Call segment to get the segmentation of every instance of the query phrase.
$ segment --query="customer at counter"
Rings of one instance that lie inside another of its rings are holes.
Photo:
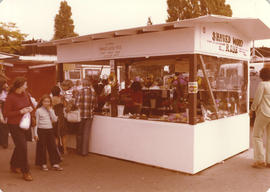
[[[174,112],[178,113],[181,112],[185,111],[186,107],[185,104],[187,100],[187,89],[188,79],[184,75],[177,72],[176,71],[174,78],[172,82],[173,90],[173,106]]]

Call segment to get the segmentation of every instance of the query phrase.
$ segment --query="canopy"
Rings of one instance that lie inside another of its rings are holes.
[[[221,23],[228,24],[247,37],[251,40],[257,40],[270,39],[270,30],[260,19],[254,18],[243,18],[229,17],[213,15],[202,16],[197,18],[189,19],[173,22],[162,24],[152,25],[134,28],[113,31],[93,34],[57,40],[47,42],[35,43],[39,46],[54,46],[64,44],[83,42],[93,40],[113,38],[121,36],[127,36],[139,34],[144,33],[151,33],[161,31],[177,29],[182,28],[191,28],[198,24],[213,23]]]

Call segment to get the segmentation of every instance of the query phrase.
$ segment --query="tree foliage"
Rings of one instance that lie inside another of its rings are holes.
[[[224,0],[167,0],[168,10],[167,8],[168,16],[167,22],[175,21],[180,20],[186,19],[193,18],[209,14],[221,15],[226,16],[232,16],[232,11],[230,5],[226,4]]]
[[[71,18],[72,15],[71,8],[67,3],[66,1],[61,1],[59,12],[55,17],[54,31],[55,31],[53,39],[55,40],[57,39],[61,39],[71,37],[78,36],[78,34],[74,32],[74,26],[73,21]]]
[[[22,41],[24,40],[27,35],[20,32],[15,23],[6,23],[0,22],[0,51],[3,52],[15,54],[19,54],[19,52],[23,49],[22,45]]]

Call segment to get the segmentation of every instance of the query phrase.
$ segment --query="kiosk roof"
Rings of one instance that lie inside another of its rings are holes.
[[[68,38],[46,42],[36,43],[36,45],[41,46],[54,46],[63,44],[67,44],[83,42],[93,40],[113,38],[121,36],[126,36],[139,34],[144,33],[149,33],[167,30],[174,29],[185,28],[189,28],[193,27],[198,24],[215,23],[225,23],[229,24],[238,31],[246,36],[251,40],[257,40],[270,39],[270,30],[260,19],[256,18],[241,18],[231,17],[212,15],[208,15],[195,18],[178,21],[161,24],[145,26],[134,28],[119,30],[112,31],[100,33],[86,35],[75,37]]]

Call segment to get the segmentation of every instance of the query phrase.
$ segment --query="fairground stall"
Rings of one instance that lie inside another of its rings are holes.
[[[6,60],[4,63],[0,61],[0,65],[2,69],[5,74],[9,79],[8,83],[11,84],[14,79],[18,76],[25,76],[28,80],[28,88],[32,96],[38,101],[44,94],[47,94],[56,83],[56,65],[53,60],[57,57],[37,56],[19,56],[21,57]]]
[[[173,170],[194,174],[213,165],[248,149],[249,145],[248,84],[249,79],[248,68],[251,41],[270,38],[270,29],[258,19],[244,18],[233,18],[209,15],[202,17],[174,22],[82,36],[49,42],[40,44],[40,46],[56,45],[59,68],[64,64],[103,65],[109,65],[114,73],[120,69],[120,74],[114,74],[118,79],[118,85],[119,94],[104,105],[99,115],[95,115],[90,135],[89,152],[141,163]],[[120,105],[125,105],[127,100],[135,95],[124,96],[130,82],[138,82],[141,86],[142,103],[138,112],[123,112]],[[75,147],[75,141],[70,140],[70,147]],[[119,105],[119,111],[114,109],[115,104]],[[106,110],[106,105],[110,106],[111,110]]]

